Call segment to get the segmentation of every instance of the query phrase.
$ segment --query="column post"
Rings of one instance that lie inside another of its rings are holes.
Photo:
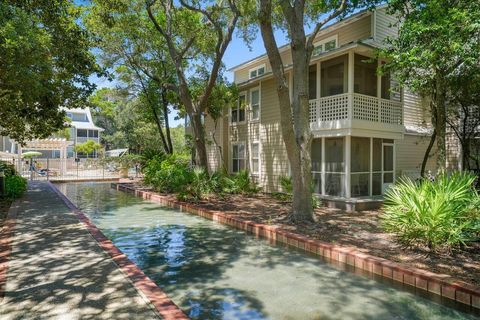
[[[381,83],[381,75],[379,74],[377,74],[377,103],[378,113],[378,117],[377,121],[380,122],[381,120],[381,92],[382,88]],[[377,60],[377,71],[381,65],[381,64],[380,60]]]
[[[354,53],[352,50],[348,52],[348,77],[347,81],[348,85],[347,87],[348,97],[348,120],[352,121],[353,109],[353,105],[354,83]]]
[[[322,137],[321,139],[322,143],[321,152],[321,183],[321,191],[322,195],[326,195],[325,181],[326,177],[326,172],[325,174],[326,167],[325,154],[326,156],[325,149],[325,137]]]
[[[344,183],[345,189],[345,197],[347,198],[351,198],[351,137],[352,136],[349,135],[345,136],[345,185]]]

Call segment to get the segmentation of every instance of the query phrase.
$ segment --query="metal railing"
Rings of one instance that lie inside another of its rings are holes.
[[[129,168],[128,170],[119,168],[114,162],[107,162],[97,158],[89,158],[81,159],[69,158],[65,159],[51,158],[15,159],[11,158],[0,158],[0,160],[13,164],[18,173],[30,180],[49,180],[53,181],[72,180],[104,179],[106,180],[124,177],[140,177],[140,171],[138,167]]]

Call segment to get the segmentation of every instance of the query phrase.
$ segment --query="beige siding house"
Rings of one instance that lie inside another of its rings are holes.
[[[401,175],[418,176],[431,130],[428,126],[430,120],[425,101],[400,87],[388,73],[382,76],[376,74],[377,65],[383,62],[374,60],[375,49],[383,44],[385,37],[396,35],[395,19],[387,14],[384,8],[380,7],[373,11],[363,11],[328,27],[319,33],[314,43],[315,48],[310,67],[310,122],[314,139],[312,145],[312,173],[315,184],[315,193],[324,198],[333,200],[374,199],[381,196],[387,187]],[[232,106],[215,128],[212,120],[205,119],[207,136],[215,135],[217,143],[209,143],[210,170],[215,170],[222,166],[221,158],[231,174],[246,168],[267,193],[280,190],[279,177],[289,175],[289,163],[281,133],[278,97],[267,56],[263,55],[232,68],[235,83],[239,86],[240,95],[238,105]],[[286,70],[292,67],[291,55],[288,45],[280,49]],[[435,150],[433,150],[426,169],[435,170]]]

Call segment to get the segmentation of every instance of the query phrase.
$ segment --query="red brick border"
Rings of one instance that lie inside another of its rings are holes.
[[[84,213],[80,210],[61,192],[55,187],[53,183],[49,182],[51,188],[63,201],[70,210],[75,213],[78,219],[85,225],[87,229],[103,250],[110,255],[110,256],[120,269],[132,282],[138,291],[140,291],[152,304],[163,319],[176,320],[189,319],[184,313],[150,278],[144,274],[138,266],[134,263],[119,249],[98,229]]]
[[[336,261],[348,264],[357,268],[392,279],[398,282],[418,288],[459,302],[480,309],[480,287],[469,284],[449,276],[402,265],[385,259],[366,254],[353,248],[343,247],[312,239],[305,236],[287,231],[278,227],[254,222],[235,217],[220,211],[199,208],[192,204],[180,201],[171,200],[161,195],[148,191],[136,189],[131,185],[111,183],[116,189],[133,193],[137,196],[157,202],[163,205],[219,222],[250,233],[256,236],[272,240],[276,242],[293,246],[305,251]]]
[[[6,283],[7,279],[8,265],[9,260],[12,249],[12,245],[18,205],[20,200],[18,199],[12,203],[7,215],[6,219],[4,220],[3,229],[0,235],[0,302],[2,301],[5,295]]]

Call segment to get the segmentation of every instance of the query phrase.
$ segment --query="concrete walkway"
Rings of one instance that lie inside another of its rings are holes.
[[[37,182],[30,185],[28,192],[18,210],[13,240],[13,248],[8,266],[7,281],[4,300],[0,304],[0,319],[152,319],[159,319],[153,309],[139,293],[109,257],[97,244],[85,227],[46,183]]]

